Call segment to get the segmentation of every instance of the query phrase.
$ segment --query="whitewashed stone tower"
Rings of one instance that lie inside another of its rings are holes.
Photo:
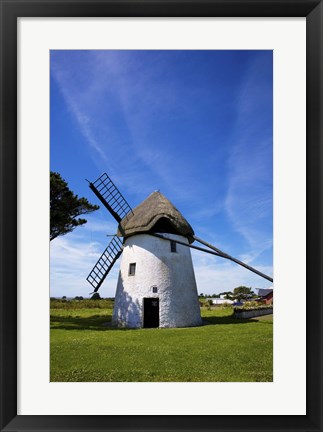
[[[132,328],[145,327],[182,327],[197,326],[202,324],[195,278],[191,255],[190,248],[175,242],[176,240],[186,244],[192,242],[193,229],[176,208],[159,192],[154,192],[141,204],[133,210],[133,215],[121,221],[118,234],[122,235],[125,239],[117,287],[113,317],[113,325]],[[155,234],[159,234],[170,240],[154,236]]]

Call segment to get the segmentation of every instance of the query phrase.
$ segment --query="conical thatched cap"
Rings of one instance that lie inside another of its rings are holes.
[[[172,229],[171,232],[175,232],[188,238],[190,242],[192,242],[194,233],[193,229],[187,221],[168,199],[161,192],[153,192],[150,196],[133,210],[133,215],[129,215],[122,220],[119,225],[118,234],[125,237],[128,237],[135,234],[153,231],[154,227],[160,219],[167,220]]]

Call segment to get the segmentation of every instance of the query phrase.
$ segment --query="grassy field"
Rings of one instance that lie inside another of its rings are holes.
[[[111,319],[113,302],[106,300],[93,301],[67,302],[59,305],[51,301],[51,381],[60,382],[115,382],[126,381],[183,382],[188,381],[209,382],[257,382],[272,381],[273,353],[273,328],[272,315],[246,320],[239,320],[232,318],[232,308],[215,308],[210,310],[202,308],[202,315],[205,325],[200,327],[179,329],[114,329],[109,326]]]

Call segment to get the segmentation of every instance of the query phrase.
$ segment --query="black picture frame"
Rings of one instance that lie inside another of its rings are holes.
[[[222,431],[322,431],[322,344],[322,221],[323,111],[322,107],[323,91],[323,8],[322,1],[314,0],[164,0],[121,0],[117,1],[101,0],[44,0],[40,1],[24,0],[0,0],[1,12],[1,150],[0,158],[1,164],[1,198],[1,253],[0,266],[1,288],[1,389],[1,414],[0,423],[1,431],[128,431],[191,431],[195,430]],[[95,416],[31,416],[17,415],[17,196],[17,17],[96,17],[110,17],[279,17],[306,17],[307,129],[307,205],[307,331],[307,415],[258,416],[255,404],[255,415],[249,416]]]

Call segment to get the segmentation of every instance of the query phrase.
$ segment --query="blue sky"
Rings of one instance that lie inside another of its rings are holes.
[[[76,194],[87,197],[91,202],[100,205],[85,179],[93,181],[106,171],[133,208],[157,188],[178,208],[193,227],[195,234],[228,253],[271,276],[273,272],[273,66],[272,51],[82,51],[59,50],[51,51],[50,62],[51,73],[50,102],[50,170],[59,172]],[[51,241],[51,296],[87,296],[92,289],[85,279],[109,241],[106,235],[116,233],[117,223],[101,204],[100,210],[86,217],[89,223],[64,236]],[[259,288],[270,287],[270,282],[229,261],[202,252],[192,251],[192,255],[199,293],[216,293],[244,285]],[[119,266],[118,261],[99,290],[103,297],[114,296]]]

